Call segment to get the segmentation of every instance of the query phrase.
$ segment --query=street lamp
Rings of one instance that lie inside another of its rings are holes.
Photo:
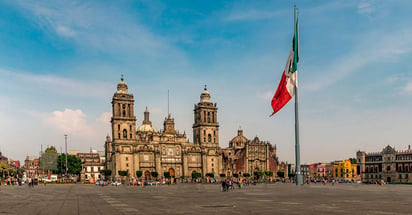
[[[67,139],[68,135],[67,134],[63,135],[65,136],[65,149],[66,153],[65,160],[65,174],[67,178],[68,169],[67,162],[67,156],[68,158],[67,153]]]

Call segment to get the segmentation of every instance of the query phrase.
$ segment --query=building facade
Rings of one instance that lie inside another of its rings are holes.
[[[151,172],[157,172],[161,177],[165,172],[169,172],[170,176],[177,178],[191,177],[192,173],[198,172],[205,176],[206,173],[213,173],[218,174],[222,168],[222,161],[219,146],[219,125],[217,119],[217,107],[216,103],[212,103],[210,94],[205,87],[200,97],[200,102],[194,106],[195,117],[193,127],[193,137],[194,143],[189,143],[188,139],[185,133],[179,133],[175,128],[174,118],[169,114],[165,119],[163,125],[163,129],[159,131],[153,127],[149,117],[149,110],[144,111],[144,120],[140,126],[136,129],[136,118],[134,112],[134,96],[128,92],[128,87],[122,78],[117,86],[117,90],[112,99],[112,105],[113,115],[111,120],[112,128],[112,139],[107,135],[105,144],[106,158],[106,164],[108,169],[112,170],[112,177],[119,178],[119,171],[127,171],[128,177],[136,177],[136,171],[142,171],[144,179],[151,179]]]
[[[153,127],[149,117],[150,113],[147,109],[144,113],[144,119],[140,126],[136,126],[136,117],[134,111],[134,95],[128,92],[128,87],[122,76],[112,99],[112,116],[111,121],[112,135],[106,137],[105,146],[106,168],[112,170],[112,178],[120,178],[119,171],[126,171],[129,178],[137,178],[137,171],[141,172],[144,179],[151,179],[151,172],[157,172],[160,177],[167,171],[173,178],[190,178],[193,173],[200,173],[204,178],[207,173],[213,173],[214,175],[240,173],[251,173],[255,170],[272,170],[276,173],[277,162],[276,151],[269,142],[260,141],[257,137],[250,141],[243,137],[242,130],[231,142],[230,148],[222,149],[219,145],[219,129],[217,104],[211,101],[211,95],[207,90],[206,85],[200,96],[200,101],[194,105],[193,143],[189,142],[186,133],[179,133],[175,128],[174,118],[170,114],[164,119],[163,129],[159,130]],[[241,141],[235,141],[237,137]]]
[[[373,183],[378,182],[382,180],[386,182],[411,183],[412,171],[411,172],[412,164],[412,151],[409,146],[407,150],[396,151],[395,148],[388,145],[381,152],[377,152],[367,153],[363,151],[358,151],[356,155],[357,157],[357,171],[359,172],[362,182],[369,183]]]
[[[250,140],[243,136],[243,129],[238,129],[238,135],[232,139],[229,143],[229,148],[221,148],[223,162],[223,166],[222,173],[228,176],[232,176],[234,172],[235,173],[241,176],[244,173],[248,173],[252,175],[251,173],[259,171],[265,172],[266,171],[273,171],[275,176],[278,169],[278,159],[276,155],[276,145],[274,148],[269,142],[260,140],[256,137]]]
[[[38,175],[42,175],[42,172],[40,168],[39,167],[39,158],[37,157],[31,156],[27,156],[25,160],[24,166],[26,174],[26,176],[30,178],[40,176]]]
[[[104,167],[104,163],[101,158],[100,154],[96,152],[91,152],[89,153],[77,153],[77,157],[81,160],[82,164],[81,179],[81,181],[89,181],[92,183],[98,180],[102,179],[102,177],[100,171],[105,169]]]
[[[350,159],[346,160],[338,161],[333,162],[333,166],[334,170],[333,172],[334,174],[334,178],[338,179],[339,180],[349,180],[349,181],[358,179],[357,178],[357,164],[353,164]]]

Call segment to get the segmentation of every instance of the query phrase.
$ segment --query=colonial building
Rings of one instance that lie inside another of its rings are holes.
[[[243,137],[242,129],[238,131],[238,136],[231,141],[229,148],[223,149],[219,147],[219,129],[217,104],[211,101],[211,96],[206,87],[200,96],[200,101],[194,105],[193,143],[189,142],[186,133],[179,133],[175,128],[175,120],[170,114],[164,119],[163,129],[159,130],[153,127],[147,108],[144,113],[144,118],[140,126],[136,126],[136,117],[134,111],[134,95],[128,92],[128,87],[122,76],[112,99],[112,116],[111,120],[112,130],[112,135],[106,137],[105,146],[106,167],[111,170],[113,178],[119,178],[119,171],[126,171],[128,176],[135,178],[137,171],[142,172],[145,179],[151,178],[151,172],[156,172],[161,176],[168,171],[173,178],[190,178],[194,172],[200,173],[204,177],[208,172],[217,175],[224,173],[230,175],[234,173],[252,173],[257,170],[261,171],[270,170],[276,173],[277,164],[276,149],[268,142],[261,141],[256,137],[252,140]]]
[[[411,172],[412,164],[412,151],[409,146],[407,150],[397,151],[392,147],[388,145],[381,152],[377,152],[367,153],[363,151],[358,151],[356,155],[357,155],[357,170],[361,177],[362,182],[373,183],[383,180],[387,182],[411,183],[412,171]]]
[[[221,149],[223,162],[223,170],[222,170],[225,175],[230,176],[234,173],[241,175],[244,173],[252,173],[258,171],[273,171],[275,176],[278,169],[278,159],[276,155],[276,145],[274,148],[268,141],[260,141],[258,137],[256,137],[250,140],[243,136],[243,129],[238,129],[238,135],[232,139],[229,143],[229,147]],[[287,167],[285,173],[287,177]]]
[[[212,103],[210,94],[205,87],[200,97],[200,102],[194,106],[195,118],[193,126],[193,135],[194,143],[190,143],[185,133],[180,133],[176,131],[174,118],[169,114],[165,119],[163,125],[163,129],[159,131],[153,127],[149,117],[149,110],[144,111],[144,119],[141,125],[136,129],[136,118],[134,112],[134,96],[128,92],[128,87],[123,78],[117,85],[117,90],[112,99],[112,105],[113,115],[111,120],[112,128],[112,138],[106,137],[105,147],[107,168],[111,170],[114,177],[119,177],[119,171],[127,171],[129,177],[136,177],[136,171],[141,171],[146,179],[151,178],[151,172],[157,172],[161,177],[165,172],[169,172],[171,176],[176,178],[185,177],[191,177],[193,172],[200,172],[204,177],[206,173],[213,173],[218,174],[222,168],[222,161],[219,149],[219,125],[217,119],[217,108],[216,103]]]
[[[24,169],[25,167],[26,176],[30,178],[35,177],[39,176],[37,175],[42,175],[41,169],[39,167],[39,158],[37,157],[31,156],[27,156],[25,160]]]
[[[89,181],[93,183],[97,180],[101,179],[102,177],[100,173],[101,170],[104,170],[104,163],[101,158],[100,154],[96,151],[92,151],[89,153],[77,153],[77,157],[81,160],[82,164],[81,179],[81,181]]]
[[[338,161],[333,162],[333,166],[334,172],[333,170],[334,175],[334,179],[335,178],[339,180],[356,180],[357,178],[357,165],[352,163],[350,159],[346,160]]]

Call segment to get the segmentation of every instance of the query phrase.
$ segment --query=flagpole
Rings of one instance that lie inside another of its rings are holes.
[[[300,159],[300,154],[299,133],[299,121],[298,100],[298,75],[296,71],[296,83],[294,88],[295,92],[295,149],[296,169],[296,185],[303,185],[302,174],[301,176]],[[295,35],[298,33],[296,28],[296,13],[297,9],[295,4],[294,9],[294,19],[295,39],[295,45],[297,48],[298,40],[298,35]],[[296,50],[295,50],[293,51],[298,51]]]

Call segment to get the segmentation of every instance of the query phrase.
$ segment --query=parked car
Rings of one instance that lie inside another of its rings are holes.
[[[121,184],[121,182],[119,181],[114,181],[113,183],[112,181],[112,186],[120,186]]]

